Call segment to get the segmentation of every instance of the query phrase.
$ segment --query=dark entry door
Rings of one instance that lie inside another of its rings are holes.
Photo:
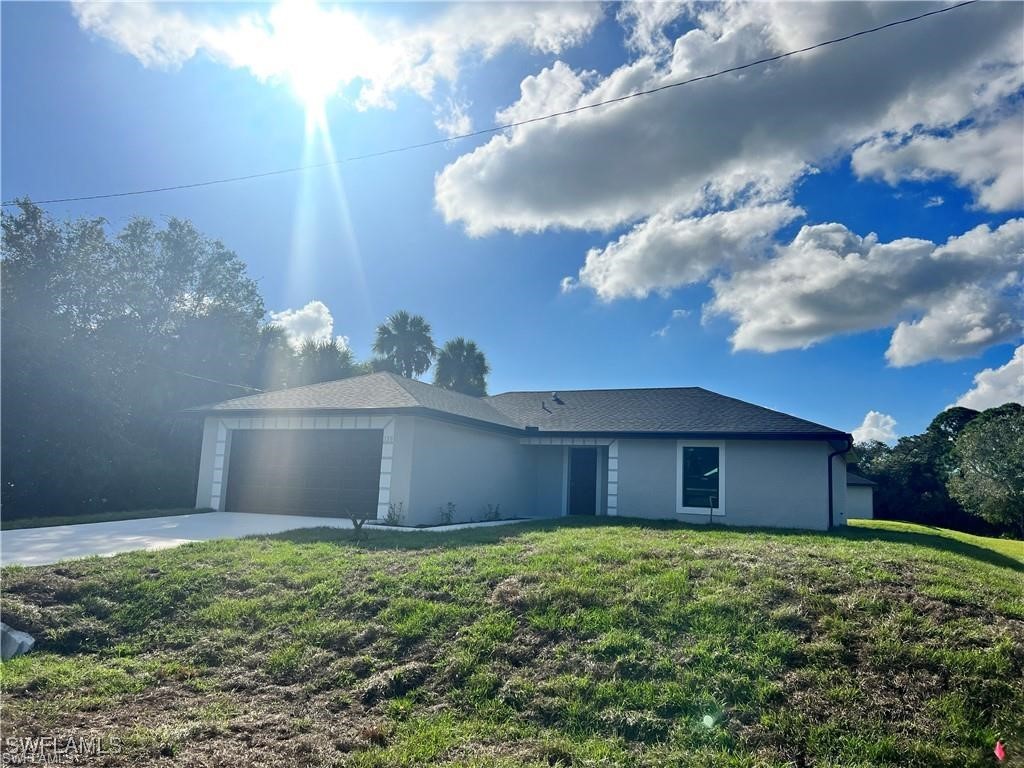
[[[226,507],[227,511],[297,514],[345,517],[353,515],[376,518],[383,434],[381,430],[237,430],[232,433],[228,469]]]
[[[593,447],[579,448],[570,448],[569,467],[569,514],[580,515],[596,515],[597,487],[597,448]]]

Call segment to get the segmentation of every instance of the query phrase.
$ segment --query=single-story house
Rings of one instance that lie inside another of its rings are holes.
[[[873,519],[873,493],[877,483],[851,471],[847,471],[847,494],[846,519]]]
[[[409,525],[438,524],[449,508],[455,521],[484,519],[497,508],[501,517],[555,517],[569,514],[639,517],[737,525],[824,529],[846,522],[848,501],[845,455],[853,443],[848,433],[696,387],[505,393],[486,397],[468,396],[389,373],[376,374],[247,396],[191,410],[205,418],[196,505],[220,510],[385,518],[392,506]]]

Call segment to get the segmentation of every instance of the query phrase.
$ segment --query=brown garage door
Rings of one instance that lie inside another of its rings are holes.
[[[228,467],[226,509],[230,511],[299,514],[345,517],[353,514],[370,518],[376,518],[383,433],[379,430],[239,430],[232,433]]]

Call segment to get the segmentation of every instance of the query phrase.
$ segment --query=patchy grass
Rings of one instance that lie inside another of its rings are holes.
[[[133,765],[479,766],[990,766],[995,738],[1006,740],[1013,761],[1024,749],[1024,565],[1010,551],[917,528],[860,527],[834,534],[710,529],[629,521],[574,520],[443,533],[366,532],[358,546],[347,531],[321,529],[31,568],[4,569],[4,620],[39,637],[38,651],[0,667],[5,737],[56,734],[116,738],[123,750],[106,764]]]
[[[9,530],[114,521],[152,518],[152,517],[175,516],[213,512],[212,508],[174,508],[172,509],[157,509],[114,511],[103,512],[66,516],[42,516],[15,518],[0,518],[0,530]]]

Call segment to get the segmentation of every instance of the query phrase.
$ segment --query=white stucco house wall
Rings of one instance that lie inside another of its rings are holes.
[[[393,505],[407,525],[437,525],[451,503],[455,521],[484,519],[498,507],[501,517],[621,516],[731,525],[826,529],[862,512],[862,501],[851,511],[845,457],[853,438],[844,432],[696,387],[687,388],[512,392],[477,399],[388,373],[375,374],[243,397],[190,410],[205,419],[195,505],[227,511],[293,513],[384,518]]]
[[[876,483],[853,472],[847,472],[847,494],[846,519],[873,519],[873,496]]]

